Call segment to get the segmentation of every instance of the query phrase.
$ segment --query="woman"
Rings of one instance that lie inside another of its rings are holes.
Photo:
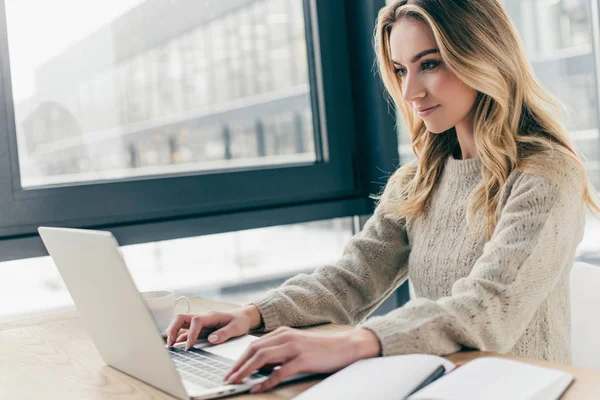
[[[269,364],[282,365],[254,391],[265,391],[296,372],[333,372],[363,358],[411,353],[450,354],[466,347],[564,363],[570,362],[569,276],[577,245],[582,241],[586,205],[598,214],[600,208],[592,201],[593,190],[564,127],[555,118],[555,100],[536,82],[513,25],[498,0],[401,0],[380,11],[374,40],[381,77],[396,106],[400,109],[410,133],[416,160],[396,171],[385,187],[373,216],[347,246],[341,259],[335,264],[320,268],[310,275],[300,274],[255,302],[234,312],[179,316],[168,331],[168,343],[187,341],[189,347],[201,336],[216,344],[256,329],[272,332],[253,343],[225,378],[236,384],[256,369]],[[417,298],[386,315],[363,321],[396,287],[410,277]],[[329,322],[359,325],[346,333],[325,335],[279,327],[297,327]],[[180,328],[190,329],[178,337]]]

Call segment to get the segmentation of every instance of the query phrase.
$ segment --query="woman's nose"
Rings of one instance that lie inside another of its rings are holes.
[[[417,99],[424,97],[426,91],[424,86],[418,77],[413,75],[407,74],[403,80],[402,85],[402,91],[403,97],[407,102],[411,102]]]

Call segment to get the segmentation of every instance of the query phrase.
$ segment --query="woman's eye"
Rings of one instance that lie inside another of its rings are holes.
[[[422,69],[428,71],[426,70],[431,70],[438,66],[440,63],[437,61],[426,61],[422,63]]]
[[[434,69],[442,63],[438,61],[424,61],[421,65],[421,69],[424,71],[429,71]],[[395,68],[395,72],[398,76],[403,77],[406,75],[406,70],[403,68]]]

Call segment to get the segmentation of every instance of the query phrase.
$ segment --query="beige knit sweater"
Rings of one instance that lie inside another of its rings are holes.
[[[378,206],[362,231],[354,236],[346,246],[342,257],[334,264],[321,267],[311,274],[299,274],[255,302],[261,312],[266,332],[285,325],[297,327],[330,322],[363,326],[373,331],[380,340],[383,355],[418,353],[446,355],[465,347],[563,363],[571,363],[569,277],[576,248],[583,236],[585,212],[581,184],[575,179],[576,173],[573,167],[557,164],[556,169],[564,179],[564,186],[537,175],[513,171],[501,191],[501,214],[491,240],[487,241],[484,232],[469,235],[465,218],[470,195],[481,182],[481,161],[477,159],[457,160],[450,156],[446,161],[443,174],[432,194],[424,216],[410,221],[384,218],[382,206]],[[408,277],[412,283],[417,297],[386,315],[363,320]]]

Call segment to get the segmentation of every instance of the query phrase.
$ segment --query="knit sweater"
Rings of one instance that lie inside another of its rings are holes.
[[[416,353],[447,355],[465,347],[562,363],[571,363],[569,279],[577,245],[582,241],[585,221],[583,189],[574,166],[557,163],[554,167],[563,180],[559,184],[540,175],[513,170],[501,190],[499,218],[491,239],[487,240],[485,228],[480,233],[467,231],[466,214],[470,196],[482,182],[481,159],[456,160],[451,155],[445,162],[442,175],[431,194],[422,217],[387,219],[380,203],[362,231],[352,237],[337,263],[317,268],[312,274],[298,274],[253,303],[259,308],[266,332],[281,326],[299,327],[330,322],[355,325],[369,329],[379,338],[383,356]],[[384,316],[365,318],[408,277],[413,285],[415,298]]]

